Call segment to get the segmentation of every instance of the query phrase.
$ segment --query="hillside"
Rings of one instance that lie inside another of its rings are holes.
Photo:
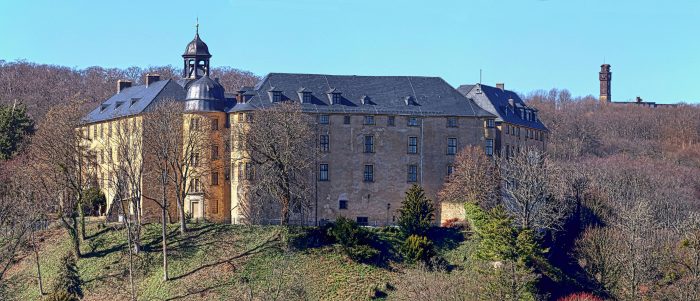
[[[405,273],[417,270],[417,267],[393,262],[384,267],[357,263],[347,258],[337,246],[329,245],[312,248],[285,246],[282,237],[287,236],[285,229],[274,226],[245,226],[206,224],[192,224],[187,237],[179,237],[175,227],[170,229],[170,281],[162,282],[159,230],[158,224],[145,227],[144,250],[135,261],[137,291],[139,300],[248,300],[251,295],[253,300],[368,300],[374,297],[392,297],[392,291]],[[79,272],[84,284],[85,300],[129,300],[128,263],[123,230],[109,227],[103,228],[92,225],[88,231],[90,236],[81,247],[86,256],[78,261]],[[70,243],[63,229],[46,230],[41,236],[40,259],[45,290],[49,289],[59,267],[59,259],[70,249]],[[36,267],[33,254],[28,254],[11,270],[9,280],[9,300],[39,300],[38,288],[36,282]],[[457,253],[461,252],[457,244],[447,243],[451,247],[440,250],[449,257],[460,258]],[[394,234],[377,231],[382,241],[392,244]],[[313,241],[304,236],[303,241]]]

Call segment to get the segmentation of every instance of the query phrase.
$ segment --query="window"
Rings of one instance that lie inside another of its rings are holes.
[[[244,179],[244,173],[245,163],[239,163],[238,166],[238,180],[240,181]]]
[[[457,119],[456,117],[447,117],[447,127],[456,127],[458,126]]]
[[[305,103],[310,103],[311,101],[311,92],[303,92],[302,95],[302,102]]]
[[[320,147],[320,151],[323,152],[329,152],[329,135],[320,135],[319,141]]]
[[[510,151],[510,146],[511,145],[507,144],[505,146],[505,154],[506,158],[509,158],[511,156]]]
[[[199,122],[199,118],[195,117],[190,120],[190,128],[193,130],[198,130],[199,128],[200,123]],[[111,129],[110,130],[111,132]]]
[[[191,165],[195,167],[199,166],[199,153],[194,153],[191,158]]]
[[[230,180],[230,167],[226,166],[228,167],[225,167],[224,172],[224,177],[226,181]]]
[[[408,153],[410,154],[414,154],[418,153],[417,146],[417,137],[408,137]]]
[[[281,91],[273,91],[272,94],[273,97],[272,101],[275,102],[280,102],[282,99],[282,95]]]
[[[351,119],[350,115],[345,115],[344,118],[344,124],[349,124],[351,123]]]
[[[329,181],[329,165],[325,163],[319,165],[319,181]]]
[[[410,182],[417,182],[417,165],[410,165],[408,166],[407,175],[407,181]]]
[[[388,116],[387,123],[388,126],[395,126],[395,116]]]
[[[492,139],[486,139],[485,150],[486,155],[491,156],[493,155],[493,144],[494,140]]]
[[[348,209],[348,201],[346,200],[339,200],[339,209]]]
[[[197,193],[202,191],[201,188],[201,183],[199,179],[200,178],[194,178],[190,180],[190,183],[189,192],[193,193]]]
[[[364,168],[364,176],[363,178],[364,182],[372,182],[374,181],[373,172],[373,165],[365,165]]]
[[[487,128],[495,128],[495,120],[493,119],[487,119],[486,124],[487,124]]]
[[[216,118],[212,118],[211,121],[211,130],[213,131],[217,131],[219,129],[218,124],[218,119]]]
[[[367,153],[373,153],[374,151],[374,137],[370,135],[366,135],[364,139],[364,152]]]
[[[340,104],[341,100],[341,93],[332,93],[332,104]]]
[[[212,160],[216,160],[219,156],[218,150],[218,146],[214,145],[211,148],[211,158]]]
[[[246,163],[245,166],[245,176],[246,180],[253,180],[254,176],[254,172],[253,165],[252,163]]]
[[[219,176],[218,172],[212,172],[211,177],[211,184],[215,186],[220,184],[218,180]]]
[[[509,125],[505,125],[505,132],[506,134],[510,134],[510,127]]]
[[[448,164],[447,167],[447,176],[450,176],[454,171],[454,166],[452,164]]]
[[[364,116],[364,124],[367,125],[374,125],[375,123],[374,116],[372,115],[368,115]]]
[[[518,137],[520,137],[520,129],[521,128],[517,127],[514,129],[516,130],[516,134],[514,134]]]
[[[359,215],[356,219],[358,225],[361,226],[368,226],[368,217],[359,217]]]
[[[238,122],[241,123],[245,122],[245,113],[238,113]]]
[[[108,137],[111,137],[112,136],[112,132],[113,124],[110,122],[108,122]]]
[[[457,146],[457,139],[455,138],[448,138],[447,153],[448,155],[452,155],[456,154]]]
[[[322,115],[319,115],[319,124],[329,124],[329,115],[325,115],[326,114]]]
[[[419,126],[419,121],[418,117],[413,116],[409,116],[407,120],[407,125],[410,126]]]

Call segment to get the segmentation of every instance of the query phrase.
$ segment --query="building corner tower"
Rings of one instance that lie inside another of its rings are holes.
[[[600,86],[600,102],[607,103],[612,101],[611,96],[611,78],[612,74],[610,71],[610,65],[608,64],[601,65],[601,70],[599,74]]]

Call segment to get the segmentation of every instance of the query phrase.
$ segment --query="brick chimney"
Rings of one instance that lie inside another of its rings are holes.
[[[503,91],[504,89],[504,83],[497,83],[496,86],[497,88]]]
[[[117,93],[119,93],[124,89],[128,88],[132,86],[132,82],[129,80],[118,80],[117,83]]]
[[[146,77],[146,83],[147,87],[151,85],[151,84],[156,82],[160,80],[160,75],[158,74],[147,74]]]

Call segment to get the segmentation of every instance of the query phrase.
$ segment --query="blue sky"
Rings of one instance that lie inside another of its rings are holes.
[[[628,100],[638,96],[657,102],[700,101],[700,0],[657,1],[631,0],[500,0],[429,1],[351,0],[149,1],[18,1],[3,0],[0,4],[0,59],[9,60],[19,59],[81,68],[96,65],[111,67],[162,65],[180,66],[183,48],[193,38],[195,18],[199,17],[201,35],[213,54],[212,66],[226,65],[263,75],[272,72],[323,73],[336,74],[441,76],[452,85],[479,82],[479,70],[483,69],[483,84],[504,82],[507,89],[524,92],[555,87],[568,89],[575,95],[599,94],[597,74],[604,60],[613,66],[613,100]]]

